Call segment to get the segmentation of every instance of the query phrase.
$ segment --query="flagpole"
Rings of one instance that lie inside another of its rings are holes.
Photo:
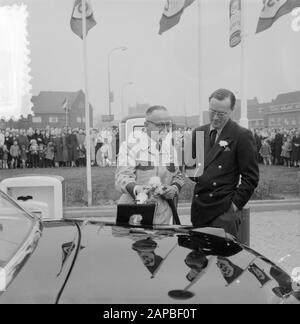
[[[82,23],[83,45],[83,57],[84,77],[85,99],[85,115],[86,137],[86,155],[87,189],[87,194],[88,206],[92,206],[92,192],[91,171],[91,154],[90,131],[90,114],[89,107],[88,84],[88,73],[87,56],[86,29],[87,31],[86,24],[86,0],[82,0]]]
[[[240,125],[247,128],[249,127],[248,119],[247,104],[247,58],[246,53],[247,55],[246,32],[246,13],[245,8],[246,6],[245,1],[247,0],[241,0],[241,114]]]
[[[202,81],[201,75],[202,71],[201,70],[201,45],[202,41],[201,34],[201,16],[202,8],[201,10],[202,5],[201,0],[196,1],[198,2],[198,92],[199,118],[199,124],[200,126],[203,125],[203,110],[201,107],[202,103],[201,98],[201,88],[202,84],[201,79]]]

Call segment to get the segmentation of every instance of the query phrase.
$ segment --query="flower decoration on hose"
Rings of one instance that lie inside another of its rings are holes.
[[[162,184],[161,181],[160,177],[156,176],[149,178],[149,180],[148,185],[144,185],[144,190],[137,195],[135,200],[137,204],[147,204],[156,203],[156,198],[160,197],[164,195],[167,188],[167,187]]]

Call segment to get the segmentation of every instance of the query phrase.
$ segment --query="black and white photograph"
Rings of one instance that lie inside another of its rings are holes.
[[[300,304],[300,0],[0,0],[0,304],[98,304],[96,319],[135,322],[139,320],[201,320],[200,305],[217,304]]]

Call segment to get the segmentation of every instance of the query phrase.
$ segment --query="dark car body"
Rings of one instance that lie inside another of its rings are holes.
[[[13,255],[11,262],[21,250],[21,256],[15,263],[19,276],[14,275],[8,288],[0,297],[0,303],[90,303],[113,304],[119,303],[134,304],[165,304],[240,303],[299,303],[300,294],[293,291],[293,283],[291,277],[273,263],[254,251],[215,229],[197,229],[181,226],[161,226],[144,228],[137,226],[119,226],[95,219],[78,219],[44,223],[42,235],[40,239],[40,222],[32,216],[32,223],[25,238]],[[2,223],[2,233],[0,230],[0,245],[4,230],[6,225]],[[24,243],[27,250],[24,255]],[[2,269],[6,266],[3,262]]]

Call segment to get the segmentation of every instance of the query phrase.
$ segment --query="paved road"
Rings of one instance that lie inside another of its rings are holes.
[[[300,267],[300,210],[296,210],[292,211],[283,211],[252,213],[251,216],[251,247],[272,260],[280,263],[281,267],[291,273],[293,268]],[[287,257],[281,263],[280,259],[284,257]]]

